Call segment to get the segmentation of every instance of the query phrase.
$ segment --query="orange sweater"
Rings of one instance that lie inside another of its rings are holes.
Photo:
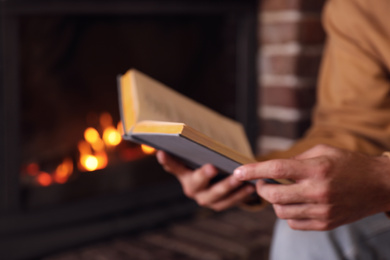
[[[390,0],[369,1],[365,0],[328,0],[323,13],[323,23],[328,36],[319,78],[317,104],[313,113],[313,124],[304,137],[289,150],[271,154],[269,158],[285,158],[300,153],[317,144],[326,144],[341,148],[358,151],[375,155],[379,154],[386,150],[390,150]]]

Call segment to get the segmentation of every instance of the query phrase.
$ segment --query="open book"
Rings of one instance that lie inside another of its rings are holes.
[[[122,121],[124,128],[124,139],[146,144],[157,149],[163,150],[184,161],[189,167],[194,168],[210,163],[223,172],[231,174],[239,165],[256,162],[253,155],[243,127],[240,123],[224,116],[185,96],[157,81],[134,69],[132,69],[118,77],[119,101]],[[267,180],[274,183],[274,180]]]

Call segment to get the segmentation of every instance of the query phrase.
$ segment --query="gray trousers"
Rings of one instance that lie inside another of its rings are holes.
[[[381,213],[347,225],[342,226],[330,231],[298,231],[290,229],[286,221],[282,220],[278,220],[275,227],[271,250],[270,260],[366,260],[375,260],[390,259],[390,219],[385,216],[385,214]]]

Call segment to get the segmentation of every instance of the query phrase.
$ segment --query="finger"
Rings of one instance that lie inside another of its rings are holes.
[[[210,207],[211,205],[216,203],[227,198],[230,194],[243,184],[243,183],[239,181],[235,178],[232,176],[230,176],[214,184],[210,187],[201,192],[198,193],[195,199],[199,205],[206,206]],[[252,187],[252,191],[256,191],[254,187]]]
[[[275,160],[270,160],[268,161],[250,164],[238,167],[234,172],[234,174],[238,179],[243,181],[246,180],[267,179],[265,178],[274,179],[282,179],[297,180],[302,179],[308,176],[310,171],[309,165],[307,165],[306,160],[282,159]]]
[[[289,204],[312,203],[316,203],[316,193],[318,190],[312,185],[310,185],[306,182],[296,183],[287,185],[271,184],[266,183],[263,181],[258,181],[256,184],[257,193],[269,202],[273,204],[278,204],[285,205]]]
[[[156,154],[157,159],[164,169],[166,171],[175,175],[179,175],[187,173],[191,171],[190,169],[189,169],[183,164],[177,160],[167,154],[166,152],[159,150]]]
[[[290,227],[295,230],[300,230],[321,231],[325,231],[330,230],[336,227],[337,225],[332,224],[331,222],[313,219],[291,219],[287,220],[287,222]]]
[[[325,205],[309,204],[293,204],[287,205],[273,204],[274,211],[279,218],[284,219],[298,219],[296,220],[305,219],[310,219],[314,220],[323,221],[331,219],[330,211],[329,210],[329,206]]]
[[[183,188],[184,193],[189,197],[193,198],[198,195],[198,193],[209,189],[209,185],[212,178],[213,178],[218,174],[218,170],[210,164],[207,164],[196,170],[187,172],[183,174],[176,175]]]
[[[211,208],[216,211],[222,211],[232,207],[234,207],[240,204],[248,198],[255,190],[254,186],[252,185],[245,185],[223,199],[212,204],[210,208]]]
[[[208,187],[210,180],[218,174],[216,168],[209,164],[205,165],[198,169],[192,170],[188,168],[177,160],[170,156],[166,153],[162,151],[158,151],[156,155],[159,162],[167,172],[169,172],[176,176],[181,184],[184,192],[187,197],[194,198],[198,192]]]

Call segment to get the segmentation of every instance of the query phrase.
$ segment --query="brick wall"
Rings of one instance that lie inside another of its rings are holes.
[[[310,119],[312,108],[315,102],[315,92],[317,76],[325,38],[324,32],[321,23],[321,12],[325,0],[260,0],[259,4],[258,35],[259,48],[258,55],[258,64],[259,102],[258,113],[261,131],[258,139],[257,150],[262,153],[278,149],[284,149],[288,147],[298,138],[302,135],[310,124]]]

